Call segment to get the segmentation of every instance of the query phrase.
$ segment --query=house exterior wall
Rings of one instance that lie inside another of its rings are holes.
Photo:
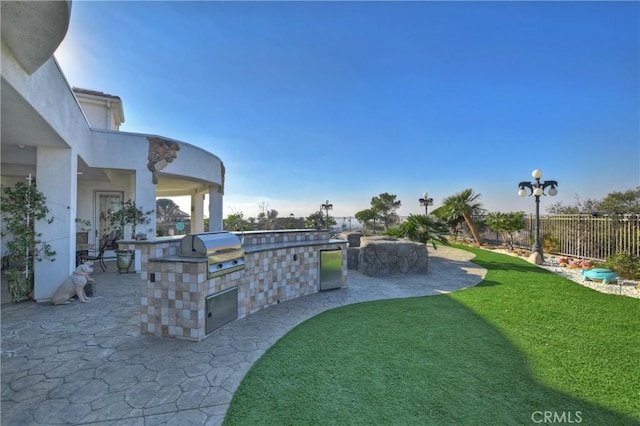
[[[2,79],[13,87],[24,99],[48,124],[51,128],[52,132],[46,144],[55,144],[62,147],[74,148],[81,157],[88,158],[90,151],[91,131],[87,122],[57,63],[53,58],[48,61],[31,76],[27,75],[17,62],[11,51],[2,43],[1,59],[2,65]]]
[[[108,181],[79,181],[78,186],[78,200],[76,217],[91,220],[94,230],[97,228],[95,206],[95,195],[96,191],[122,191],[124,194],[123,200],[133,199],[137,197],[132,189],[135,184],[133,174],[122,171],[110,171]],[[89,244],[95,245],[99,239],[100,235],[96,236],[95,231],[89,234]]]
[[[121,122],[124,122],[124,116],[121,98],[99,92],[89,91],[82,89],[72,89],[92,129],[119,130]]]
[[[101,130],[95,130],[92,134],[92,167],[107,167],[136,170],[148,175],[148,181],[151,185],[152,174],[147,168],[149,148],[147,137],[152,135]],[[203,149],[185,142],[175,141],[181,146],[177,158],[166,166],[161,172],[177,176],[187,176],[194,179],[220,184],[222,183],[222,162],[218,157]]]
[[[1,77],[3,100],[11,99],[12,105],[3,104],[3,111],[13,112],[11,120],[2,115],[3,136],[1,145],[3,152],[12,144],[28,146],[33,155],[31,164],[5,160],[5,165],[13,170],[10,176],[2,176],[2,185],[8,186],[22,180],[23,170],[33,170],[34,162],[38,188],[45,196],[56,220],[52,224],[36,223],[36,232],[42,232],[44,240],[51,244],[57,253],[55,262],[42,262],[35,266],[35,296],[38,301],[47,301],[75,268],[76,230],[75,217],[95,221],[95,190],[124,191],[124,200],[133,199],[145,210],[155,210],[156,185],[152,183],[152,175],[148,168],[149,156],[149,135],[136,134],[117,131],[119,124],[125,118],[118,97],[103,103],[86,102],[84,112],[55,59],[51,57],[41,63],[33,70],[26,70],[7,43],[4,28],[0,47]],[[181,147],[177,158],[160,172],[185,180],[203,182],[197,191],[215,193],[223,180],[223,165],[218,157],[202,149],[186,143],[177,141]],[[101,169],[102,180],[78,180],[78,157],[90,168]],[[41,10],[41,2],[18,2],[21,16],[28,18]],[[213,229],[221,229],[222,195],[209,210],[216,213],[212,217]],[[41,25],[27,28],[11,24],[16,40],[20,40],[20,32],[41,31],[51,29]],[[96,244],[96,234],[91,233],[89,243]],[[5,128],[11,129],[11,142],[5,135]],[[150,228],[155,229],[155,215],[152,215]],[[61,24],[68,25],[68,20],[60,19]],[[13,43],[14,48],[26,45]],[[6,248],[6,241],[2,240],[2,248]],[[47,25],[57,21],[46,20]]]
[[[20,67],[12,53],[3,42],[1,55],[3,84],[9,84],[46,122],[52,130],[44,141],[23,141],[26,143],[39,145],[37,157],[40,161],[38,168],[38,188],[50,202],[50,208],[58,219],[51,226],[42,221],[35,224],[36,232],[42,233],[43,240],[48,241],[57,253],[55,262],[36,262],[34,266],[34,278],[35,298],[50,298],[58,287],[71,273],[75,267],[75,226],[72,234],[70,223],[72,212],[71,205],[75,211],[77,156],[71,153],[89,152],[90,130],[54,58],[49,60],[30,76]],[[72,184],[65,178],[65,184],[54,184],[63,176],[68,177],[72,170],[74,175]],[[59,159],[66,166],[60,169],[60,163],[47,160]]]
[[[105,107],[95,104],[91,104],[84,102],[80,101],[83,110],[90,124],[93,129],[118,130],[115,126],[114,120],[110,117],[106,116],[108,115]]]
[[[55,262],[44,260],[40,262],[34,262],[35,281],[34,286],[34,299],[38,300],[51,298],[57,289],[65,280],[75,266],[75,251],[76,245],[75,222],[75,215],[70,207],[76,205],[77,189],[77,157],[72,149],[43,146],[38,146],[37,151],[37,188],[47,196],[47,205],[54,220],[51,226],[44,221],[36,222],[35,227],[36,231],[42,234],[41,239],[48,242],[56,253]]]

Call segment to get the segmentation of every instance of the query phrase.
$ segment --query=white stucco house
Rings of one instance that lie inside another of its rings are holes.
[[[221,230],[224,183],[224,165],[217,156],[191,144],[162,136],[122,132],[118,130],[125,117],[122,100],[117,96],[96,91],[71,88],[53,55],[67,33],[72,5],[70,1],[21,2],[1,1],[1,165],[0,174],[2,187],[9,187],[31,175],[36,178],[38,190],[44,193],[55,220],[51,224],[36,223],[36,229],[57,253],[55,262],[36,262],[34,298],[38,301],[47,301],[75,268],[76,238],[76,217],[91,221],[89,244],[96,244],[108,227],[101,215],[112,203],[132,199],[145,210],[155,209],[156,197],[191,196],[191,230],[198,233],[204,230],[205,207],[210,219],[210,231]],[[155,215],[151,216],[149,239],[155,238]],[[204,206],[204,197],[209,194],[209,206]]]

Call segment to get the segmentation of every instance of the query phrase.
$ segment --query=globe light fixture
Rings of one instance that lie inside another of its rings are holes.
[[[425,215],[428,215],[428,206],[432,205],[433,203],[433,198],[429,198],[429,194],[426,192],[423,193],[423,198],[419,198],[419,203],[420,205],[425,207]]]
[[[544,190],[549,187],[548,195],[552,196],[556,196],[558,192],[557,190],[558,182],[554,180],[552,180],[541,182],[540,180],[544,174],[541,169],[536,169],[532,172],[532,176],[535,180],[535,182],[520,182],[518,185],[519,188],[518,195],[522,197],[533,195],[535,197],[536,209],[535,241],[531,251],[534,252],[535,256],[534,262],[541,265],[544,261],[543,251],[540,241],[540,215],[539,210],[540,196],[547,195]]]

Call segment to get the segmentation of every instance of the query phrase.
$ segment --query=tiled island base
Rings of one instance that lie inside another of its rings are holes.
[[[346,250],[347,241],[330,239],[328,231],[306,230],[285,231],[257,231],[244,234],[245,269],[208,279],[206,258],[190,258],[173,255],[144,259],[142,266],[141,332],[160,336],[199,341],[212,331],[206,320],[212,318],[208,309],[207,298],[221,294],[230,289],[237,289],[237,315],[232,318],[241,318],[269,306],[298,297],[318,292],[320,287],[320,250],[342,250],[342,287],[347,286]],[[168,244],[164,241],[145,241],[143,245]],[[149,254],[154,251],[139,247],[140,243],[136,243],[136,248]],[[180,245],[180,239],[172,239],[168,245]],[[216,304],[209,303],[210,309],[216,310]]]

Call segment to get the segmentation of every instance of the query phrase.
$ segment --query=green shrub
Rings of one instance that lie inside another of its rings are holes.
[[[619,252],[608,257],[604,263],[603,266],[617,273],[621,278],[636,280],[640,280],[640,257],[625,253]]]
[[[386,231],[384,235],[385,235],[396,238],[402,238],[406,237],[402,229],[399,225],[398,225],[391,227]]]
[[[549,253],[557,253],[561,247],[557,238],[548,236],[544,236],[543,238],[543,242],[542,243],[544,252]]]

